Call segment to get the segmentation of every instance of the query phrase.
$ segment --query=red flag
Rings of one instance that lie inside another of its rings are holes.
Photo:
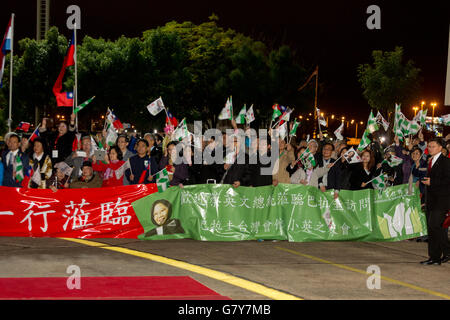
[[[75,64],[74,55],[75,48],[74,43],[74,33],[69,42],[69,46],[67,50],[66,55],[64,59],[62,68],[53,88],[53,92],[56,98],[57,106],[59,107],[63,106],[67,106],[72,107],[73,105],[73,92],[61,92],[62,88],[62,83],[64,76],[66,68]]]

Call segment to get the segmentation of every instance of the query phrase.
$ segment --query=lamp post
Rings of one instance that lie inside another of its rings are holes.
[[[414,111],[414,117],[415,117],[418,110],[418,107],[417,106],[413,106],[413,108],[412,108]]]
[[[423,106],[424,106],[426,102],[425,101],[421,101],[421,109],[423,112]]]
[[[434,112],[435,108],[437,105],[437,103],[436,102],[432,102],[430,105],[432,106],[432,126],[433,132],[435,127],[434,124]]]

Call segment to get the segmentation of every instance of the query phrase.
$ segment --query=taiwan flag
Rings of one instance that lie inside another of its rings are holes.
[[[178,122],[176,118],[167,110],[166,124],[170,122],[171,125],[175,127],[176,127],[178,126]]]
[[[39,128],[36,128],[30,137],[29,139],[32,143],[36,138],[40,137]]]
[[[62,84],[66,68],[75,64],[75,59],[74,54],[75,50],[74,41],[74,33],[70,39],[68,48],[64,59],[62,68],[53,88],[53,92],[56,98],[57,106],[60,107],[66,106],[67,107],[73,107],[74,100],[73,97],[73,92],[62,92]]]
[[[0,56],[0,89],[2,86],[2,80],[4,69],[7,51],[11,51],[12,37],[13,30],[11,24],[12,20],[12,16],[9,22],[1,45]]]
[[[22,130],[24,132],[28,132],[28,131],[30,127],[30,123],[21,121],[18,125],[16,129],[15,130],[15,131]]]

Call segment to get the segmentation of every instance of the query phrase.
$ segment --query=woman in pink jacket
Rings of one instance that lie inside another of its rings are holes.
[[[125,163],[122,159],[122,151],[116,146],[112,146],[102,163],[93,157],[93,164],[92,166],[94,171],[101,172],[103,177],[103,182],[102,187],[110,187],[123,186],[123,174],[118,180],[115,173],[115,171]]]

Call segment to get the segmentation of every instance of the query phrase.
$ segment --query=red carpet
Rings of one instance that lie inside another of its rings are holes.
[[[11,299],[29,299],[38,300],[43,299],[47,300],[56,299],[112,300],[116,299],[127,300],[143,299],[154,300],[229,300],[228,297],[222,296],[191,278],[186,276],[173,276],[171,277],[157,276],[147,277],[81,277],[81,289],[73,289],[71,290],[67,288],[67,277],[61,278],[0,278],[0,300]]]

